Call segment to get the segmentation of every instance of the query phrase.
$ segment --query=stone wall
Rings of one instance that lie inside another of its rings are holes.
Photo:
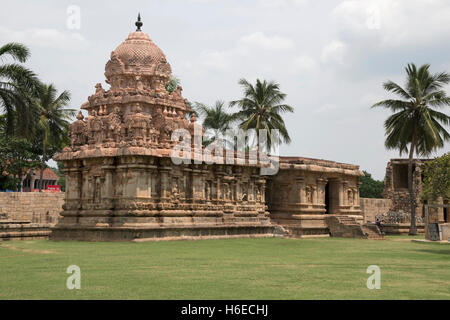
[[[390,199],[363,198],[362,198],[360,198],[360,205],[364,218],[364,222],[375,222],[375,216],[379,214],[385,213],[391,210],[392,206],[392,200]]]
[[[12,220],[20,220],[29,221],[35,223],[47,223],[53,225],[58,221],[59,215],[62,210],[62,206],[64,202],[64,193],[48,193],[26,192],[0,192],[0,216],[6,213],[6,217]]]
[[[408,159],[391,159],[388,163],[386,169],[385,182],[385,186],[383,194],[383,198],[390,199],[392,200],[392,205],[391,210],[409,212],[411,211],[408,187]],[[422,190],[422,174],[425,163],[429,159],[415,159],[413,166],[413,186],[414,184],[413,192],[417,203],[416,212],[417,216],[422,216],[422,202],[420,197]]]

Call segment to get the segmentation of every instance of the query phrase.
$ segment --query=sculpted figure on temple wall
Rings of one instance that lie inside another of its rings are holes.
[[[202,125],[196,123],[197,121],[197,119],[194,113],[192,113],[190,118],[189,131],[192,137],[196,133],[198,133],[202,135],[203,136],[205,132],[205,130],[202,126]],[[194,139],[192,139],[192,142],[194,142]]]
[[[258,185],[256,189],[256,201],[259,202],[261,201],[261,192],[260,188],[262,188]]]
[[[348,190],[348,203],[349,205],[353,205],[354,203],[354,197],[353,192],[352,190]]]
[[[175,100],[180,100],[184,99],[182,97],[181,91],[182,93],[182,87],[180,86],[178,86],[171,94]]]
[[[319,201],[319,203],[324,203],[325,198],[323,190],[320,186],[317,189],[317,197]]]
[[[167,136],[166,139],[171,140],[171,134],[176,128],[177,130],[177,120],[174,118],[172,113],[167,111],[165,121],[166,119],[166,125],[165,127]]]
[[[171,180],[172,187],[171,190],[172,196],[175,202],[179,200],[180,193],[179,195],[179,179],[175,177]]]
[[[100,117],[98,115],[97,117],[97,112],[93,109],[92,114],[88,119],[87,124],[87,126],[89,134],[89,144],[100,144],[102,143],[104,139],[104,135],[105,127]]]
[[[136,89],[142,91],[144,88],[142,80],[140,76],[136,76],[135,78],[136,84]]]
[[[178,117],[177,121],[176,121],[178,130],[179,129],[186,129],[186,131],[189,127],[189,122],[185,117],[183,111],[179,110],[177,113]]]
[[[77,120],[69,126],[69,136],[71,137],[71,141],[72,147],[77,146],[83,145],[87,143],[87,141],[86,122],[82,119],[84,119],[84,117],[80,110],[77,115]]]
[[[108,115],[107,117],[108,137],[108,141],[113,142],[119,143],[122,126],[121,112],[119,107],[115,107],[113,112]]]
[[[228,199],[229,193],[229,188],[228,183],[224,183],[223,186],[223,198],[224,200]]]
[[[95,86],[96,91],[95,92],[96,95],[102,95],[105,91],[102,87],[101,83],[97,83]]]
[[[158,130],[159,134],[158,140],[161,142],[170,139],[169,133],[166,127],[166,119],[162,111],[161,107],[158,106],[156,109],[155,114],[153,118],[153,125],[156,130]]]
[[[208,181],[206,181],[205,186],[205,198],[206,200],[210,200],[210,182]]]
[[[307,188],[306,186],[306,193],[307,203],[311,203],[313,202],[312,195],[312,189],[309,185]]]
[[[128,140],[132,141],[132,145],[142,145],[147,139],[148,130],[150,129],[151,115],[145,115],[141,113],[142,109],[140,105],[137,105],[135,114],[128,115],[125,119],[125,125],[127,132]]]
[[[93,202],[96,203],[100,203],[101,201],[101,191],[102,185],[101,178],[99,177],[94,177],[94,189]]]
[[[158,143],[159,135],[159,131],[152,126],[151,126],[149,130],[148,129],[148,134],[147,143],[151,145],[157,145]]]
[[[227,183],[228,188],[227,189],[227,198],[228,200],[232,200],[232,189]]]

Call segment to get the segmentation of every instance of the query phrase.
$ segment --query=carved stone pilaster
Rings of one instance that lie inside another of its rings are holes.
[[[320,204],[324,205],[325,203],[325,188],[328,181],[328,179],[324,178],[319,178],[317,179],[318,193],[318,204]]]
[[[170,186],[169,177],[170,167],[159,167],[158,169],[160,176],[160,200],[162,201],[166,201],[170,200]]]

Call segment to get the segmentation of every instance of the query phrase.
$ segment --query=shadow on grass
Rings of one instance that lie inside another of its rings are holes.
[[[419,249],[413,250],[417,252],[427,253],[443,255],[450,255],[450,246],[446,249],[439,249],[435,250],[429,249]]]

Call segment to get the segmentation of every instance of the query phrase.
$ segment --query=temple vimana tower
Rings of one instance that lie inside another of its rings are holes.
[[[170,92],[166,89],[171,77],[171,67],[164,54],[141,28],[143,23],[138,18],[136,31],[131,33],[111,54],[105,68],[106,83],[111,87],[107,90],[97,83],[95,91],[81,107],[89,113],[86,118],[79,112],[76,120],[70,127],[71,145],[63,150],[57,157],[64,165],[66,177],[66,197],[61,218],[52,230],[51,240],[91,240],[95,241],[215,238],[244,237],[264,237],[278,235],[299,236],[329,235],[329,216],[343,216],[361,222],[361,211],[359,205],[359,177],[361,173],[358,166],[327,161],[296,157],[280,157],[280,169],[275,176],[261,176],[258,164],[207,164],[203,161],[177,164],[171,160],[172,151],[177,142],[171,140],[172,131],[183,128],[192,135],[202,130],[194,115],[186,116],[192,112],[190,106],[182,96],[181,86]]]

